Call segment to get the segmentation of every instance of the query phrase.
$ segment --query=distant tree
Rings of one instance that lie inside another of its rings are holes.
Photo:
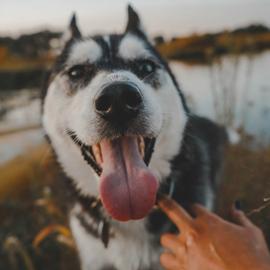
[[[160,45],[164,43],[165,41],[164,37],[160,35],[155,37],[154,38],[154,44],[156,45]]]
[[[249,33],[253,34],[260,33],[265,33],[270,32],[270,30],[267,26],[260,24],[253,24],[246,27],[240,28],[239,28],[231,32],[234,33]]]

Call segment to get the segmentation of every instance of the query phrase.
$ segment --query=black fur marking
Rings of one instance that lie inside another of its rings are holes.
[[[147,38],[142,28],[142,27],[139,16],[132,7],[131,5],[128,5],[128,19],[126,28],[125,32],[128,33],[133,33],[137,35],[137,36],[142,38],[143,39],[147,40]]]
[[[88,221],[84,213],[77,214],[76,216],[80,222],[83,227],[93,236],[97,238],[100,238],[103,243],[105,248],[107,248],[109,243],[110,238],[114,236],[113,235],[110,231],[110,226],[108,221],[101,215],[101,211],[94,208],[88,207],[90,208],[85,209],[89,215],[90,218],[93,219],[91,222]]]
[[[111,59],[112,63],[117,57],[117,56],[119,45],[121,42],[123,37],[122,35],[112,34],[114,35],[110,35],[110,43]]]
[[[102,172],[102,170],[97,163],[89,151],[88,152],[88,147],[83,146],[81,149],[81,152],[84,159],[92,168],[98,176],[100,176]]]
[[[109,44],[104,40],[103,36],[99,35],[95,36],[91,38],[101,47],[103,53],[102,56],[102,60],[106,62],[110,61],[111,57],[111,54]]]
[[[144,160],[146,165],[148,166],[150,162],[152,155],[154,151],[154,148],[156,140],[155,138],[150,139],[148,138],[143,139],[145,140],[145,155]]]
[[[190,111],[187,104],[184,96],[174,75],[171,70],[168,64],[161,56],[158,52],[151,44],[146,37],[139,35],[144,41],[147,47],[147,48],[151,53],[153,55],[156,57],[172,79],[173,83],[178,91],[180,97],[183,105],[183,107],[186,113],[190,113]]]
[[[67,60],[69,55],[70,55],[71,48],[74,43],[75,40],[73,38],[66,43],[64,48],[61,53],[57,58],[55,63],[52,69],[52,71],[51,75],[53,76],[57,74],[63,70],[64,70],[66,63]],[[80,40],[79,38],[78,40]]]
[[[92,168],[96,173],[99,177],[100,176],[102,172],[102,168],[98,165],[93,154],[91,150],[91,146],[89,146],[83,143],[78,137],[74,131],[68,130],[67,129],[67,133],[74,143],[80,148],[82,155],[84,159]]]
[[[139,16],[138,15],[134,10],[130,4],[128,6],[128,20],[126,28],[126,32],[131,31],[135,31],[136,33],[139,29],[140,30],[141,25]]]
[[[65,75],[69,77],[70,86],[71,94],[75,92],[75,91],[79,89],[87,86],[92,79],[93,79],[97,72],[96,66],[87,62],[88,63],[83,63],[72,67],[64,73]],[[71,72],[77,69],[81,69],[81,76],[77,78],[72,78],[71,74]]]
[[[138,76],[142,80],[151,85],[157,89],[160,85],[160,81],[159,83],[155,72],[150,76],[146,76],[140,72],[139,68],[141,64],[148,60],[143,58],[141,59],[129,60],[123,60],[122,58],[118,57],[118,53],[119,45],[125,35],[115,35],[117,34],[108,36],[108,42],[101,36],[96,36],[92,38],[99,44],[99,46],[102,48],[103,54],[102,58],[96,64],[98,70],[106,70],[110,71],[115,70],[128,70],[132,72]],[[163,67],[157,63],[153,62],[150,58],[148,61],[154,64],[157,70]]]
[[[172,198],[175,200],[188,210],[190,205],[193,203],[199,203],[206,206],[208,196],[206,188],[210,188],[215,193],[219,185],[219,175],[222,168],[222,164],[225,148],[228,140],[225,129],[204,118],[196,116],[190,116],[185,131],[181,149],[179,149],[179,155],[174,158],[171,162],[171,175],[164,181],[162,183],[159,191],[164,194],[168,194],[171,182],[174,181],[175,186]],[[150,233],[160,234],[166,231],[175,232],[176,228],[160,210],[154,210],[149,217],[147,227]]]
[[[100,238],[103,243],[105,248],[107,248],[110,240],[114,235],[111,229],[109,221],[109,217],[105,214],[104,209],[100,200],[92,196],[88,196],[82,195],[75,185],[73,181],[69,178],[63,175],[65,182],[70,194],[75,200],[77,202],[82,206],[83,212],[76,214],[76,216],[80,222],[83,227],[92,235],[97,238]]]
[[[81,38],[81,34],[79,30],[77,24],[76,16],[75,12],[72,16],[70,24],[69,29],[71,32],[72,38],[78,39],[76,38]]]

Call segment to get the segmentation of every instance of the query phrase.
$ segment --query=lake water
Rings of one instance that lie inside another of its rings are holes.
[[[237,128],[241,127],[247,133],[253,136],[257,145],[264,146],[270,144],[270,51],[254,56],[227,57],[211,66],[203,65],[188,65],[178,62],[172,62],[171,66],[181,87],[187,98],[189,105],[195,113],[202,115],[233,128]],[[0,163],[2,163],[25,151],[30,147],[43,141],[43,134],[41,129],[25,131],[11,135],[1,136],[4,131],[20,128],[36,126],[40,124],[40,103],[38,90],[25,90],[21,91],[0,92]]]
[[[217,63],[212,66],[187,65],[177,62],[172,63],[171,66],[183,91],[188,99],[190,105],[193,111],[199,114],[231,127],[236,128],[242,127],[246,133],[254,137],[256,144],[263,146],[270,144],[270,52],[266,52],[255,56],[227,57],[222,59],[221,63]]]

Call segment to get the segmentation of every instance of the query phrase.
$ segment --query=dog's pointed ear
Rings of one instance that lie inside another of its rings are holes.
[[[69,32],[70,30],[71,37],[76,39],[77,38],[81,38],[81,36],[82,36],[80,31],[77,25],[77,22],[76,15],[74,12],[73,15],[72,15],[69,27]]]
[[[127,8],[128,14],[128,19],[126,29],[125,31],[128,32],[140,33],[145,35],[146,36],[145,32],[138,14],[137,13],[129,3]]]
[[[79,39],[82,37],[81,33],[77,25],[77,22],[76,15],[77,14],[73,13],[68,27],[64,33],[63,32],[62,39],[62,44],[64,45],[68,42],[72,40]]]

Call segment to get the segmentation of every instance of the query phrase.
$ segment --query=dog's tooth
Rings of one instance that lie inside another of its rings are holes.
[[[99,154],[97,157],[97,162],[100,164],[102,164],[101,156]]]
[[[98,164],[102,164],[102,159],[99,151],[97,152],[96,152],[95,156],[96,154],[96,160]]]
[[[92,146],[93,152],[96,153],[98,152],[98,148],[96,144]]]
[[[102,164],[102,160],[101,151],[99,144],[96,144],[92,146],[93,151],[97,162],[98,164]]]
[[[139,150],[142,157],[143,159],[144,157],[144,153],[145,151],[144,150],[145,148],[143,136],[142,138],[140,135],[139,140]]]
[[[96,208],[99,202],[96,200],[92,202],[90,206],[92,208]]]
[[[97,145],[99,154],[100,161],[101,165],[103,162],[102,153],[100,144]]]
[[[140,140],[140,136],[138,136],[137,139],[137,143],[138,149],[140,154],[143,154],[141,153]]]

